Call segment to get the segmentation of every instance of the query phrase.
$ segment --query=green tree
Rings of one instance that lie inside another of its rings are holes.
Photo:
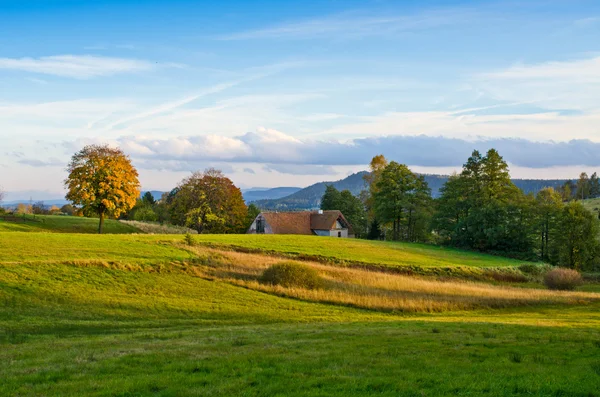
[[[203,173],[197,172],[182,181],[179,186],[171,191],[166,199],[171,221],[177,225],[193,227],[199,232],[220,233],[245,233],[245,224],[248,212],[240,191],[229,178],[225,177],[222,172],[214,169],[208,169]]]
[[[590,192],[589,190],[590,198],[596,198],[600,197],[600,179],[595,171],[591,176],[589,180],[589,184]]]
[[[71,204],[65,204],[60,208],[60,212],[67,215],[71,216],[74,215],[74,214],[76,210]]]
[[[158,217],[151,206],[147,205],[142,205],[141,207],[136,209],[133,216],[134,220],[144,222],[154,222],[158,220]]]
[[[143,195],[142,200],[143,204],[147,206],[154,206],[156,203],[156,199],[155,201],[154,197],[151,192],[148,191]]]
[[[325,210],[341,210],[340,207],[342,201],[341,192],[332,185],[327,185],[325,192],[321,200],[320,209]]]
[[[564,207],[561,216],[559,228],[560,232],[559,237],[559,245],[560,265],[566,267],[578,270],[590,270],[595,266],[598,254],[598,221],[591,212],[586,209],[580,202],[571,202]]]
[[[254,203],[251,203],[248,207],[247,211],[247,215],[245,225],[246,230],[249,229],[252,224],[261,211],[260,210]]]
[[[355,233],[356,237],[365,237],[368,221],[364,203],[360,198],[355,196],[348,190],[339,191],[332,185],[328,185],[322,199],[320,208],[323,210],[340,210],[344,216],[352,226]]]
[[[590,180],[587,173],[583,172],[582,172],[577,182],[576,198],[579,199],[584,200],[590,197]]]
[[[559,233],[559,225],[560,217],[562,212],[563,204],[561,195],[552,188],[545,188],[538,193],[536,199],[538,220],[537,227],[540,244],[540,256],[541,260],[553,263],[557,263],[558,249],[557,240]]]
[[[402,239],[414,241],[415,237],[423,235],[412,229],[418,224],[414,221],[424,214],[430,200],[429,189],[426,182],[410,171],[406,165],[390,162],[382,171],[376,187],[373,199],[376,218],[382,222],[390,224],[392,228],[393,239],[398,240]]]
[[[105,216],[111,216],[116,217],[130,210],[135,204],[140,194],[140,187],[137,170],[133,166],[129,158],[119,149],[111,148],[107,146],[90,145],[73,155],[67,169],[69,176],[64,182],[67,190],[66,198],[76,205],[81,206],[85,216],[98,215],[99,219],[98,233],[102,233]]]

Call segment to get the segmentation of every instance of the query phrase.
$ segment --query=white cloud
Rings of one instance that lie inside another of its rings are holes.
[[[133,59],[94,56],[90,55],[60,55],[35,58],[0,58],[0,69],[17,70],[29,72],[81,79],[87,79],[95,77],[112,75],[121,73],[141,71],[146,71],[154,68],[154,64],[146,61]]]

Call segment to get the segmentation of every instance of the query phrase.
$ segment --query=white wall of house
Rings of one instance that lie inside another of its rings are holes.
[[[348,229],[337,229],[339,230],[334,229],[330,231],[330,235],[331,237],[335,237],[348,238]]]

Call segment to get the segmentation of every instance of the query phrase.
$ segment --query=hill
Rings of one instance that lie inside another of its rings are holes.
[[[182,245],[182,238],[174,236],[53,234],[49,233],[0,233],[0,363],[0,395],[190,395],[207,396],[260,395],[302,396],[399,395],[596,395],[600,382],[599,340],[600,294],[580,292],[556,292],[503,285],[404,276],[304,261],[328,283],[320,291],[270,286],[256,281],[262,270],[281,260],[277,257]],[[261,241],[262,246],[329,248],[336,253],[337,239],[308,238],[297,247],[293,241]],[[202,242],[220,243],[226,238],[248,240],[245,236],[202,236]],[[398,245],[396,255],[401,256],[405,248]],[[392,252],[394,245],[380,248]],[[362,255],[376,255],[376,249]]]
[[[315,209],[319,208],[321,199],[328,185],[332,185],[339,190],[349,190],[355,195],[357,195],[366,188],[363,176],[369,173],[365,171],[353,174],[342,180],[331,182],[320,182],[300,190],[288,196],[277,199],[272,199],[258,200],[254,203],[260,208],[266,210],[298,210]],[[564,184],[567,180],[546,180],[524,179],[513,179],[514,184],[527,194],[531,193],[535,194],[544,188],[549,187],[558,188]],[[448,179],[447,175],[424,174],[423,176],[431,189],[432,197],[436,198],[440,196],[440,191]]]
[[[246,203],[251,203],[260,200],[273,200],[289,196],[297,192],[303,188],[297,187],[277,187],[279,188],[265,189],[259,189],[243,190],[243,197]]]
[[[34,232],[80,233],[97,233],[98,227],[98,219],[72,216],[46,215],[9,216],[4,217],[0,216],[0,232],[9,231]],[[111,234],[118,234],[141,233],[140,230],[130,225],[115,220],[107,219],[104,225],[104,233]]]

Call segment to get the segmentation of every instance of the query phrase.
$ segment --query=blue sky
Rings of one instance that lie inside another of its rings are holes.
[[[29,194],[61,197],[65,165],[76,150],[89,143],[107,143],[124,148],[138,168],[144,189],[170,189],[191,171],[213,166],[224,170],[240,187],[293,185],[302,186],[318,181],[338,179],[364,168],[372,156],[382,153],[421,172],[449,173],[461,166],[473,148],[498,147],[509,162],[515,176],[541,178],[576,177],[582,169],[592,173],[600,164],[600,33],[600,3],[596,1],[324,1],[293,2],[271,1],[77,1],[55,0],[25,1],[0,1],[0,185],[14,197]]]

